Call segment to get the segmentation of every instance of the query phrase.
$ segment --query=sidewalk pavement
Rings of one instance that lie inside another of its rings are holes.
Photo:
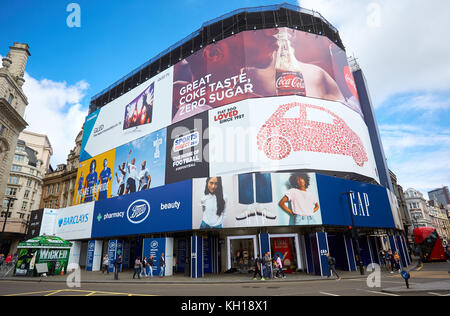
[[[133,278],[134,271],[129,270],[119,273],[119,280],[114,280],[114,273],[104,274],[101,272],[88,272],[82,269],[80,272],[80,279],[81,283],[111,283],[144,284],[200,284],[205,283],[216,284],[239,283],[247,283],[262,282],[258,277],[257,281],[253,280],[253,273],[243,274],[238,273],[228,274],[223,273],[218,275],[206,274],[205,277],[196,279],[188,277],[181,273],[170,276],[166,276],[162,278],[156,275],[153,278],[149,277]],[[299,272],[298,273],[286,274],[286,278],[269,279],[264,282],[294,282],[329,280],[334,280],[335,277],[328,278]],[[16,277],[0,278],[0,280],[47,282],[66,282],[70,274],[61,276],[33,277]],[[338,271],[339,275],[344,279],[365,279],[369,275],[362,276],[357,272],[348,272]]]
[[[406,285],[402,286],[403,287],[386,288],[381,291],[394,294],[412,293],[416,293],[437,292],[450,292],[450,280],[442,280],[444,281],[431,282],[425,283],[411,284],[409,289],[406,288]]]

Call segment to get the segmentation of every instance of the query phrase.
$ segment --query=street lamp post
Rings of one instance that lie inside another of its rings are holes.
[[[354,193],[353,191],[349,191],[351,192],[346,192],[348,200],[350,213],[351,221],[351,231],[352,237],[356,250],[356,261],[359,267],[360,273],[362,275],[364,275],[364,266],[361,257],[359,240],[359,236],[356,226],[355,228],[353,209],[350,195]]]
[[[8,200],[7,209],[5,216],[5,218],[2,230],[2,234],[3,236],[6,227],[7,217],[8,219],[9,212],[11,201],[13,201],[17,200],[17,198],[9,197],[5,198]]]

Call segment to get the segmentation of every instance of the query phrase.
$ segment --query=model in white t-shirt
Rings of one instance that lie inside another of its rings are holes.
[[[283,197],[279,202],[279,206],[287,213],[294,216],[295,225],[300,225],[305,223],[301,221],[305,219],[311,220],[313,215],[319,210],[319,204],[317,200],[314,195],[307,191],[310,184],[310,179],[308,175],[303,173],[297,173],[290,176],[289,181],[291,188],[287,191]],[[291,210],[286,204],[288,201],[291,202]]]
[[[204,195],[201,199],[201,204],[203,215],[202,221],[200,229],[216,228],[218,229],[222,228],[226,212],[226,198],[223,193],[222,181],[221,177],[213,177],[207,179],[205,188]]]
[[[144,160],[141,165],[141,169],[139,173],[139,186],[138,191],[146,190],[150,188],[151,181],[151,177],[150,172],[148,168],[146,168],[146,161]]]

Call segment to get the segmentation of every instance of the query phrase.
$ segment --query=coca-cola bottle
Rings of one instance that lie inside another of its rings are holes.
[[[278,35],[278,46],[279,46],[276,59],[276,90],[278,96],[287,95],[297,95],[306,96],[306,89],[303,75],[299,70],[299,63],[294,55],[294,51],[291,45],[289,37],[290,35],[286,32],[280,32]]]

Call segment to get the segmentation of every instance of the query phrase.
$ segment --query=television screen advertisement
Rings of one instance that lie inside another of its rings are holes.
[[[208,148],[209,144],[208,125],[208,113],[204,112],[191,118],[170,126],[167,128],[166,171],[166,184],[168,184],[195,178],[205,177],[209,175],[209,167],[208,158],[209,152]]]
[[[352,226],[351,216],[353,216],[355,226],[378,228],[395,228],[395,224],[388,195],[386,189],[381,186],[358,182],[317,174],[316,173],[318,190],[321,204],[323,225]]]
[[[39,209],[41,210],[35,210],[30,212],[30,218],[28,226],[26,238],[27,240],[36,237],[40,236],[40,231],[44,213],[44,209]]]
[[[95,157],[79,163],[78,167],[77,178],[75,186],[73,205],[76,205],[104,199],[111,197],[111,192],[113,183],[113,179],[115,159],[115,150],[112,150]]]
[[[87,117],[84,125],[82,145],[80,155],[80,161],[84,161],[102,153],[108,151],[153,132],[166,127],[171,123],[171,116],[170,111],[172,100],[173,68],[169,68],[109,103]]]
[[[94,207],[94,202],[92,202],[83,204],[58,210],[58,212],[56,220],[55,235],[62,238],[66,240],[76,240],[89,239],[91,235]]]
[[[96,202],[95,206],[92,233],[93,238],[142,234],[151,233],[158,233],[171,231],[190,230],[192,226],[192,180],[191,180],[163,186],[148,190]]]
[[[362,117],[356,112],[338,102],[328,101],[297,96],[283,96],[268,98],[250,99],[209,111],[209,163],[211,176],[251,172],[266,172],[278,170],[300,170],[298,169],[350,172],[359,174],[379,181],[368,130]]]
[[[339,102],[363,116],[352,74],[348,65],[345,52],[325,37],[285,28],[264,29],[266,30],[245,31],[207,46],[174,66],[172,122],[177,122],[202,112],[250,98],[260,98],[284,95],[297,95]]]
[[[116,148],[115,153],[115,162],[112,186],[111,197],[120,196],[146,190],[160,186],[165,185],[166,149],[166,128],[160,130]]]
[[[55,234],[56,223],[59,210],[51,209],[44,209],[43,211],[42,218],[42,222],[40,226],[39,236],[48,235],[46,236],[51,236]]]
[[[230,176],[193,179],[193,203],[192,207],[193,229],[215,229],[245,227],[274,226],[310,226],[322,224],[321,211],[314,173],[251,173]]]

